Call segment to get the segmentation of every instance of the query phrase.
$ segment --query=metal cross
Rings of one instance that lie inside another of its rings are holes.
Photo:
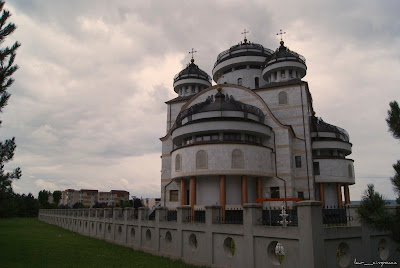
[[[198,51],[193,50],[195,49],[193,47],[191,52],[188,53],[191,54],[192,54],[192,60],[193,58],[193,54],[197,52]]]
[[[247,29],[245,29],[243,30],[245,31],[240,34],[244,34],[244,39],[246,39],[246,34],[250,32],[245,30]]]
[[[282,32],[282,29],[280,29],[280,33],[275,34],[277,35],[281,35],[281,42],[282,40],[282,35],[285,34],[286,34],[286,32]]]

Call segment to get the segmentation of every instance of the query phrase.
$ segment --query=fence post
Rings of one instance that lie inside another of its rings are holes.
[[[158,207],[155,209],[156,213],[155,211],[156,215],[155,213],[155,219],[157,223],[164,221],[166,221],[165,218],[167,215],[167,208],[165,207]]]
[[[321,201],[303,201],[297,203],[298,215],[299,241],[299,253],[300,259],[299,261],[300,267],[314,268],[325,267],[324,233],[323,232],[322,216]]]
[[[246,258],[248,267],[255,267],[254,248],[253,225],[258,225],[262,224],[258,221],[262,216],[262,204],[252,203],[247,203],[243,205],[243,218],[244,236],[245,246],[244,244],[245,254]]]
[[[206,221],[206,225],[209,226],[213,224],[220,223],[221,221],[221,217],[220,219],[222,206],[216,205],[212,205],[210,206],[205,206],[205,213]]]
[[[139,207],[139,211],[138,216],[139,221],[147,221],[149,218],[149,208],[147,207]]]
[[[127,207],[125,208],[124,219],[126,223],[132,219],[133,217],[132,218],[132,213],[134,213],[134,208],[130,207]]]

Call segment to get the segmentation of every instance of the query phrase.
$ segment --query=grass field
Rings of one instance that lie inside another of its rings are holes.
[[[36,219],[18,218],[12,219],[0,219],[0,267],[100,267],[172,267],[176,268],[181,267],[197,267],[185,263],[155,256],[128,248],[85,236],[51,225],[41,222]]]

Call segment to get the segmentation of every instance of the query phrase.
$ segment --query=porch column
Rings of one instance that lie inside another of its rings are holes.
[[[325,204],[324,191],[323,183],[320,183],[320,188],[319,186],[320,190],[319,188],[320,194],[320,199],[322,204],[322,208],[324,208]]]
[[[345,200],[345,204],[350,204],[350,197],[349,190],[349,186],[348,184],[344,184],[344,188]]]
[[[262,197],[262,179],[261,177],[257,177],[257,199],[261,199]],[[261,203],[262,205],[262,202]]]
[[[226,199],[226,176],[224,175],[220,175],[220,183],[219,187],[220,193],[220,199],[221,213],[222,219],[225,219],[225,215]]]
[[[191,216],[192,222],[194,219],[194,207],[196,204],[196,177],[191,177],[190,180],[190,200],[191,212]]]
[[[337,183],[337,193],[338,207],[339,209],[342,208],[342,197],[341,188],[341,184],[339,183]]]
[[[247,177],[248,176],[244,175],[241,177],[242,193],[242,200],[241,204],[244,205],[242,204],[248,203],[247,192]]]
[[[180,192],[180,206],[186,205],[187,196],[186,185],[186,181],[185,179],[181,179]]]

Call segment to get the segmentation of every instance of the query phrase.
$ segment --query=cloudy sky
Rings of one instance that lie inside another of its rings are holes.
[[[11,20],[19,27],[7,41],[8,45],[17,40],[23,45],[18,51],[16,62],[21,68],[14,74],[15,82],[11,89],[12,96],[2,115],[1,140],[16,136],[17,148],[14,160],[6,168],[22,167],[23,177],[13,184],[16,192],[37,194],[40,189],[54,190],[90,188],[102,190],[127,189],[133,195],[147,197],[160,196],[161,144],[159,138],[164,136],[166,127],[166,101],[177,96],[172,89],[173,76],[186,66],[190,58],[188,52],[193,46],[198,52],[195,56],[197,64],[210,74],[218,53],[241,41],[243,29],[250,29],[248,39],[275,50],[280,43],[276,34],[281,28],[288,33],[283,37],[288,48],[306,56],[308,72],[304,80],[308,82],[313,97],[315,113],[326,121],[344,128],[349,132],[353,148],[351,158],[355,159],[356,185],[350,187],[352,200],[358,200],[368,183],[374,183],[377,190],[391,200],[395,197],[389,179],[393,174],[392,164],[400,158],[400,144],[388,132],[385,120],[389,102],[400,99],[400,21],[398,17],[400,1],[264,1],[174,1],[97,1],[8,0],[5,7],[13,13]]]

